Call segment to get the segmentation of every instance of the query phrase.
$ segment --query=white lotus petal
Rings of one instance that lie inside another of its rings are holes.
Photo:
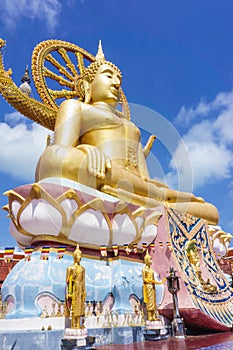
[[[91,209],[85,210],[85,212],[78,216],[73,225],[69,235],[69,239],[71,239],[77,242],[95,245],[108,245],[109,239],[110,238],[108,225],[104,216],[101,212]]]
[[[152,224],[150,224],[146,226],[143,231],[141,240],[140,241],[138,244],[138,248],[140,248],[142,247],[142,243],[147,243],[148,246],[156,237],[157,235],[157,226]]]
[[[70,218],[73,214],[78,208],[78,206],[77,202],[73,199],[70,199],[66,198],[68,199],[63,200],[60,204],[62,208],[63,208],[65,212],[67,217],[67,221],[69,221]]]
[[[21,208],[21,203],[16,200],[15,199],[12,203],[11,207],[12,213],[15,219],[17,218],[17,216],[20,206]]]
[[[136,235],[136,229],[132,221],[128,215],[126,214],[117,214],[114,218],[112,223],[113,231],[113,243],[119,245],[121,245],[126,244],[131,242],[135,239]]]
[[[54,236],[58,235],[61,229],[62,225],[62,218],[61,213],[48,202],[42,199],[38,200],[34,198],[29,204],[22,213],[20,217],[20,223],[23,228],[27,231],[31,233],[36,235],[45,234]]]
[[[12,221],[10,223],[10,228],[9,228],[11,235],[15,238],[18,243],[19,241],[21,245],[23,245],[27,246],[31,245],[31,240],[33,239],[29,236],[24,235],[26,234],[21,234],[16,228]]]

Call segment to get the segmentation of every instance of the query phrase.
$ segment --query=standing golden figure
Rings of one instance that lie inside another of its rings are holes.
[[[85,271],[84,267],[80,265],[82,254],[80,250],[78,244],[73,254],[74,264],[67,268],[66,281],[67,288],[66,299],[66,304],[67,314],[71,319],[71,328],[84,328],[85,308],[86,295],[85,280]]]
[[[152,258],[148,252],[148,249],[144,259],[145,266],[142,271],[143,285],[143,298],[146,305],[147,315],[147,320],[150,321],[154,321],[159,320],[158,315],[156,300],[156,293],[155,284],[161,284],[165,281],[157,282],[155,279],[154,272],[152,268],[151,267],[152,262]]]

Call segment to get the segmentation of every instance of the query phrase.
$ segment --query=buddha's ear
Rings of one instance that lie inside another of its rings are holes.
[[[84,102],[88,104],[89,102],[90,104],[91,98],[91,85],[87,80],[83,80],[83,84],[85,96]]]

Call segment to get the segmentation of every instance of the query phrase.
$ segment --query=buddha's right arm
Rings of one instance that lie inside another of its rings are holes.
[[[111,169],[111,162],[109,158],[100,150],[96,146],[87,144],[77,144],[80,136],[82,117],[82,102],[75,100],[65,100],[60,106],[57,115],[54,134],[54,144],[57,145],[69,148],[74,147],[78,150],[86,154],[87,168],[88,174],[104,179],[106,171]]]
[[[74,100],[65,100],[60,106],[57,114],[55,126],[54,137],[54,144],[56,144],[69,147],[73,147],[77,146],[78,140],[80,135],[81,123],[81,102]]]
[[[109,158],[100,150],[96,147],[91,145],[83,144],[77,146],[77,148],[86,154],[87,158],[86,157],[87,163],[87,170],[89,174],[97,177],[103,179],[105,178],[106,171],[110,171],[111,169],[111,162]]]

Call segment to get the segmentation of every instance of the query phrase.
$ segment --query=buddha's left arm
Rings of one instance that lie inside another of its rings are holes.
[[[149,174],[147,166],[146,161],[143,150],[141,143],[138,146],[138,165],[140,173],[142,178],[147,179],[149,178]]]
[[[147,157],[149,154],[153,145],[154,141],[156,138],[156,136],[155,135],[151,135],[148,140],[144,148],[143,149],[143,153],[145,158],[147,158]]]

